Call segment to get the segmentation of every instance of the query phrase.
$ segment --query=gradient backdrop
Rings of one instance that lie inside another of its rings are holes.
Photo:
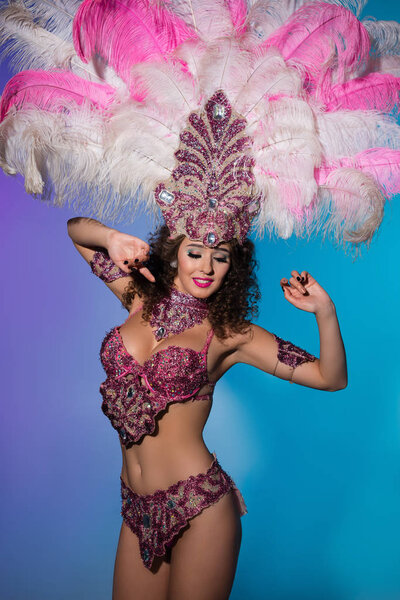
[[[318,340],[314,316],[300,312],[284,300],[278,281],[293,269],[308,269],[334,298],[348,355],[349,385],[345,391],[330,394],[292,385],[242,365],[233,369],[217,386],[214,407],[205,432],[206,442],[243,492],[250,513],[243,518],[243,543],[231,600],[400,600],[400,385],[399,381],[400,201],[398,197],[387,205],[384,222],[371,247],[356,262],[329,244],[263,240],[257,244],[263,299],[258,323],[317,354]],[[76,253],[66,232],[66,222],[72,212],[47,207],[25,194],[21,179],[1,176],[2,320],[1,339],[1,521],[0,600],[110,600],[113,565],[121,520],[119,482],[121,460],[117,436],[100,410],[99,383],[105,378],[97,355],[104,332],[125,319],[125,310]],[[395,0],[375,1],[363,12],[381,19],[400,19],[400,10]],[[122,230],[145,237],[149,228],[144,220]],[[3,66],[2,83],[9,77]]]

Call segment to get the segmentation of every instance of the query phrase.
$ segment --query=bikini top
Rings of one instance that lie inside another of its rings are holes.
[[[144,435],[152,434],[155,430],[157,417],[169,404],[186,401],[190,399],[197,400],[210,399],[214,385],[209,381],[207,369],[208,350],[214,333],[212,328],[208,333],[204,346],[200,351],[182,347],[173,344],[155,352],[141,365],[126,349],[120,333],[120,326],[115,326],[107,333],[101,345],[100,358],[107,377],[100,387],[100,391],[103,397],[102,409],[120,435],[121,441],[127,448],[140,441]],[[118,268],[104,252],[96,252],[91,262],[92,271],[107,283],[128,274]],[[206,384],[210,389],[210,393],[199,395],[198,393]]]

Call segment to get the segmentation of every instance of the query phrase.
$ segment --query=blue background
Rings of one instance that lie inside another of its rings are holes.
[[[355,261],[327,243],[263,239],[257,246],[262,297],[259,324],[318,354],[318,337],[314,316],[299,311],[284,300],[279,284],[280,277],[289,277],[291,269],[309,270],[330,293],[336,305],[348,356],[349,388],[333,394],[295,386],[242,365],[230,371],[216,388],[214,407],[205,431],[205,441],[242,490],[250,513],[243,518],[243,542],[231,600],[400,600],[400,509],[399,310],[400,205],[398,196],[387,205],[383,225],[368,251]],[[65,209],[51,209],[25,194],[22,179],[0,175],[1,194],[2,292],[0,298],[3,319],[1,340],[2,396],[0,407],[1,494],[0,517],[2,544],[0,567],[0,596],[1,600],[105,600],[111,598],[112,572],[120,525],[119,475],[121,463],[118,439],[100,410],[99,383],[105,378],[97,354],[105,331],[126,318],[124,309],[78,255],[66,233],[66,220],[74,215]],[[394,1],[372,1],[364,12],[382,19],[400,19],[399,9]],[[134,226],[121,229],[139,236],[146,236],[149,224],[140,219]],[[3,85],[8,76],[4,66],[1,75]]]

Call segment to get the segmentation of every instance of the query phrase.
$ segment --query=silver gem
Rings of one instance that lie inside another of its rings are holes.
[[[165,328],[161,326],[161,327],[158,328],[156,332],[156,335],[160,337],[163,337],[165,333]]]
[[[214,244],[216,240],[216,236],[213,232],[209,232],[207,235],[207,241],[210,245]]]
[[[174,194],[165,189],[158,194],[159,199],[163,202],[167,204],[171,204],[173,201],[175,197]]]
[[[143,408],[150,409],[151,407],[151,403],[147,402],[145,402],[143,406],[145,407]]]
[[[213,116],[214,120],[221,120],[225,117],[226,111],[225,107],[221,104],[215,104],[213,108]]]
[[[209,208],[213,209],[216,208],[217,204],[217,199],[215,198],[209,198]]]

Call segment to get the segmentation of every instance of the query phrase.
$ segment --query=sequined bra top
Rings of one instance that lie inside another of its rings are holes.
[[[168,404],[187,400],[208,398],[209,395],[196,395],[204,385],[213,386],[208,380],[207,367],[207,353],[213,334],[212,329],[208,334],[206,342],[202,350],[197,352],[192,349],[171,345],[156,352],[142,365],[125,349],[118,327],[114,327],[105,337],[101,345],[100,358],[108,378],[100,385],[100,391],[103,397],[102,410],[110,420],[112,425],[119,433],[122,443],[128,447],[137,442],[145,435],[153,434],[155,428],[157,415],[166,408]]]

